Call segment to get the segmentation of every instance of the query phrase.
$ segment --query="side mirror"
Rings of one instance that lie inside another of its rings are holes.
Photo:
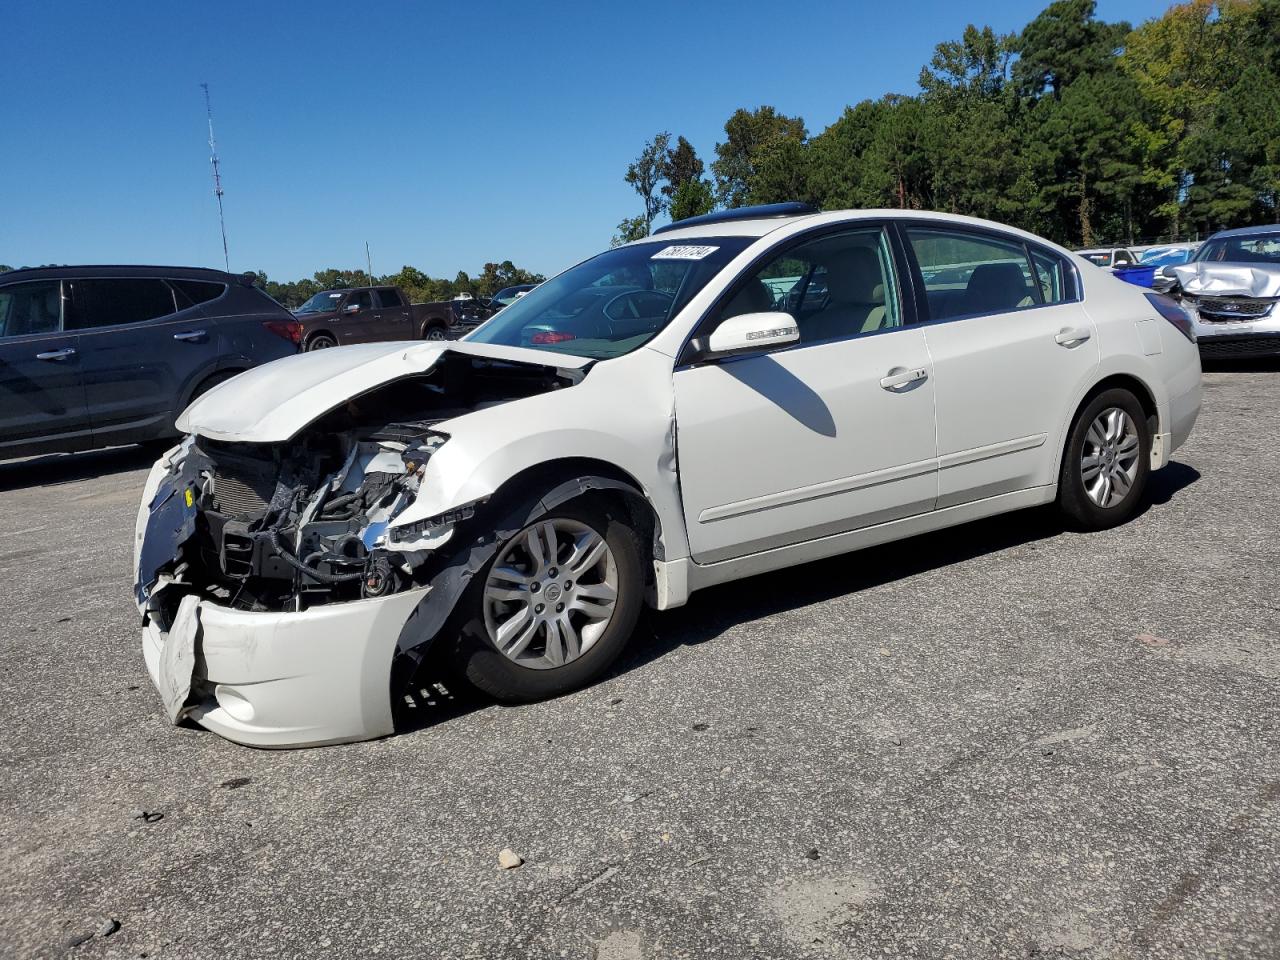
[[[343,312],[346,314],[353,314],[358,313],[361,309],[359,304],[353,303],[346,306]]]
[[[782,312],[761,312],[743,314],[726,319],[698,345],[703,359],[711,359],[758,352],[799,342],[799,332],[795,320],[790,314]]]

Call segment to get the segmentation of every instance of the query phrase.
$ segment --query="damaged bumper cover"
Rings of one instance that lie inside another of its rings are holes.
[[[389,678],[401,630],[430,590],[422,588],[388,596],[317,607],[299,612],[251,612],[235,610],[189,595],[182,599],[172,623],[165,624],[158,616],[146,616],[143,628],[143,650],[147,669],[174,722],[187,718],[234,742],[257,747],[298,747],[361,740],[387,735],[393,731]]]
[[[1197,339],[1202,355],[1208,358],[1264,356],[1280,354],[1280,274],[1280,268],[1199,262],[1173,268],[1180,289],[1182,301],[1192,315]]]

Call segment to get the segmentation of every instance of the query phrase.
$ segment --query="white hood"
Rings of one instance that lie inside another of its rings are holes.
[[[1273,267],[1201,261],[1172,268],[1184,293],[1195,296],[1201,295],[1218,296],[1238,296],[1262,298],[1280,297],[1280,265]]]
[[[182,433],[193,433],[215,440],[246,442],[277,442],[287,440],[307,425],[345,401],[392,380],[429,371],[444,352],[457,352],[479,357],[577,370],[591,364],[590,359],[533,349],[458,341],[426,344],[413,342],[379,343],[335,348],[299,354],[248,370],[202,395],[179,416],[175,425]]]

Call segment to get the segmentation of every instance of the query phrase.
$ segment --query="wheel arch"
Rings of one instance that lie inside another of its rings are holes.
[[[638,534],[647,561],[665,559],[660,514],[640,482],[627,471],[608,461],[589,457],[566,457],[532,465],[516,472],[499,485],[490,499],[492,503],[512,506],[522,497],[532,500],[535,496],[547,510],[583,496],[595,497],[613,505],[624,514]]]
[[[1159,406],[1153,390],[1143,379],[1131,372],[1119,372],[1109,374],[1096,381],[1083,394],[1063,426],[1057,451],[1057,459],[1053,476],[1059,478],[1067,446],[1070,442],[1072,429],[1086,406],[1096,397],[1107,390],[1115,388],[1124,389],[1134,395],[1145,413],[1150,432],[1153,438],[1160,433],[1160,420]]]
[[[321,328],[307,333],[301,344],[301,350],[304,351],[308,349],[308,345],[318,337],[323,336],[327,337],[333,341],[335,345],[340,344],[336,335],[332,330],[325,328]]]
[[[183,388],[180,396],[175,418],[188,408],[203,391],[202,388],[212,379],[226,379],[244,372],[250,368],[250,364],[238,362],[234,359],[220,358],[212,363],[203,367],[188,379]]]
[[[645,604],[654,606],[655,561],[664,558],[661,517],[640,483],[627,471],[607,461],[589,457],[567,457],[531,465],[512,474],[477,508],[476,518],[487,528],[490,523],[516,530],[540,513],[584,497],[597,498],[627,518],[637,533],[645,568]],[[390,696],[397,729],[404,723],[403,705],[407,694],[412,701],[415,679],[439,633],[453,617],[454,609],[474,576],[500,547],[500,538],[482,533],[472,546],[466,547],[432,581],[432,589],[400,631],[390,670]],[[428,606],[435,607],[432,615],[425,614]]]

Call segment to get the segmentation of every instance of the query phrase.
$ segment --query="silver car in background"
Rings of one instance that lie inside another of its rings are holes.
[[[1280,298],[1280,224],[1220,231],[1204,242],[1190,263],[1172,268],[1177,284],[1173,291],[1192,315],[1202,357],[1209,359],[1280,356],[1280,311],[1275,307]]]

